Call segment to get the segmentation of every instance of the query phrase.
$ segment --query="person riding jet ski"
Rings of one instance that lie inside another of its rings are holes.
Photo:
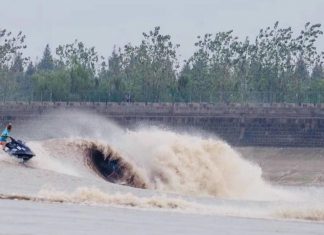
[[[10,133],[12,129],[12,124],[9,123],[6,128],[2,133],[0,137],[0,144],[3,145],[3,150],[9,154],[11,156],[13,156],[19,159],[21,159],[25,162],[35,156],[35,155],[29,147],[24,144],[21,140],[15,140],[12,136],[11,138]],[[7,141],[8,137],[12,141],[8,142]]]

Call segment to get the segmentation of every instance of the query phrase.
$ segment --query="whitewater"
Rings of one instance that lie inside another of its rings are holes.
[[[317,151],[314,157],[306,156],[298,150],[294,159],[294,153],[276,160],[272,155],[275,150],[265,148],[260,153],[252,149],[235,149],[215,135],[191,130],[187,132],[174,130],[167,127],[150,126],[144,123],[130,129],[124,128],[100,115],[76,110],[72,111],[61,110],[42,115],[39,119],[16,125],[13,134],[27,140],[27,144],[37,156],[24,164],[2,152],[0,154],[0,205],[1,211],[0,234],[44,234],[45,230],[39,227],[41,223],[53,228],[48,234],[64,234],[55,224],[50,224],[46,216],[53,215],[57,224],[62,224],[69,229],[65,234],[102,234],[109,228],[114,233],[131,234],[113,222],[117,217],[124,221],[125,227],[139,234],[197,233],[212,234],[221,226],[220,232],[231,234],[243,234],[239,227],[231,229],[231,223],[239,221],[247,227],[246,234],[287,234],[322,234],[324,231],[323,170],[315,168],[323,164],[321,157],[322,150]],[[24,212],[39,219],[28,221],[35,226],[11,226],[7,220],[11,216],[25,224],[26,216],[14,216]],[[139,218],[147,222],[155,218],[146,229],[132,225]],[[95,226],[99,218],[105,219],[106,225]],[[164,224],[167,220],[174,230],[168,230]],[[88,215],[86,224],[79,213]],[[278,229],[271,227],[268,223],[277,223]],[[45,215],[40,219],[39,211],[45,211]],[[315,161],[314,166],[307,165],[309,161]],[[191,232],[185,229],[189,224],[192,228]],[[183,223],[177,224],[177,218]],[[298,232],[295,226],[300,226]],[[76,221],[72,222],[72,215]]]

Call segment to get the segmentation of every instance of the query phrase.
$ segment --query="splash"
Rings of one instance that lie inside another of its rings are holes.
[[[32,147],[39,159],[47,159],[38,162],[37,167],[49,166],[46,168],[77,176],[89,176],[85,171],[93,171],[110,182],[129,185],[130,186],[184,194],[210,196],[233,199],[275,200],[281,197],[283,193],[266,183],[262,178],[262,171],[260,167],[244,159],[224,141],[212,136],[208,137],[191,133],[178,133],[170,130],[153,127],[143,127],[130,131],[121,127],[101,116],[75,110],[71,112],[59,110],[44,116],[39,120],[26,124],[25,129],[35,125],[39,127],[31,134],[40,139],[55,139],[51,141],[40,141],[41,147],[36,144]],[[59,162],[65,165],[59,166]]]
[[[233,198],[240,199],[245,198],[265,200],[277,196],[275,191],[271,186],[266,184],[262,178],[262,172],[260,167],[242,158],[239,154],[223,141],[215,138],[204,138],[200,136],[195,136],[187,134],[181,134],[170,131],[154,128],[152,129],[132,131],[127,133],[126,138],[128,143],[134,143],[137,149],[142,149],[142,151],[133,150],[134,157],[146,159],[148,167],[146,167],[147,178],[149,178],[151,187],[159,190],[177,192],[194,195],[206,195],[227,198]]]
[[[275,212],[272,213],[273,217],[277,218],[288,219],[308,220],[315,221],[324,221],[324,206],[322,205],[318,206],[313,205],[311,206],[296,206],[292,208],[286,207],[276,209]]]
[[[155,195],[147,197],[143,196],[137,196],[131,193],[107,193],[95,187],[81,187],[72,192],[45,189],[40,191],[36,196],[26,195],[15,195],[17,194],[8,195],[0,194],[0,199],[30,201],[39,202],[62,203],[68,203],[89,205],[98,206],[107,206],[142,209],[149,210],[160,210],[196,214],[226,216],[232,216],[250,218],[277,219],[290,219],[314,221],[324,222],[324,208],[323,204],[319,205],[307,205],[301,206],[296,203],[285,204],[279,203],[268,204],[248,203],[242,203],[234,205],[229,202],[215,203],[211,204],[199,203],[179,197],[163,195]]]
[[[171,198],[164,196],[140,197],[134,195],[130,193],[122,194],[123,193],[108,194],[96,188],[81,187],[77,189],[71,193],[62,192],[53,190],[43,190],[39,192],[38,197],[46,200],[55,202],[56,201],[75,203],[97,204],[104,205],[104,204],[109,205],[121,206],[151,209],[157,208],[168,209],[179,209],[183,210],[191,208],[198,206],[194,203],[191,203],[184,200],[175,198]]]
[[[210,196],[231,199],[274,200],[282,198],[284,193],[268,184],[262,178],[262,172],[259,166],[245,160],[227,144],[220,140],[176,133],[169,131],[157,129],[153,131],[147,130],[127,131],[120,142],[131,144],[124,146],[120,144],[112,147],[101,140],[65,139],[45,141],[31,144],[38,157],[31,163],[34,167],[51,170],[59,173],[85,177],[94,177],[93,172],[110,182],[140,188],[191,195]],[[152,142],[160,144],[154,146]]]
[[[310,193],[311,197],[300,192],[296,192],[272,186],[263,179],[261,167],[247,160],[225,142],[214,136],[207,136],[195,133],[182,133],[155,127],[142,127],[132,130],[123,129],[105,118],[100,116],[82,112],[69,113],[60,111],[26,126],[32,126],[36,124],[39,128],[32,134],[39,139],[27,143],[35,152],[37,156],[27,163],[33,171],[23,171],[15,166],[15,162],[4,157],[0,160],[3,167],[2,182],[8,182],[13,178],[12,183],[14,191],[22,188],[19,182],[25,182],[23,177],[29,177],[29,185],[23,184],[27,192],[32,192],[30,197],[21,192],[12,196],[8,190],[0,198],[52,202],[91,204],[121,206],[150,209],[155,208],[178,210],[187,212],[259,218],[286,218],[314,220],[323,220],[324,208],[322,204],[313,206],[314,198],[314,193]],[[211,204],[202,203],[202,198],[194,196],[208,196],[208,200],[212,200]],[[39,191],[35,191],[48,185],[55,189]],[[321,202],[322,191],[317,196]],[[301,202],[305,203],[305,207],[300,207]],[[40,177],[36,181],[33,176]],[[119,190],[124,193],[114,193]]]
[[[247,198],[264,200],[265,198],[276,197],[276,193],[271,186],[267,185],[262,178],[262,173],[261,168],[254,164],[245,160],[227,144],[221,140],[214,138],[206,138],[199,136],[195,136],[188,134],[181,134],[166,130],[155,128],[148,128],[134,131],[128,131],[120,142],[115,147],[120,151],[121,155],[131,156],[132,160],[136,160],[137,168],[140,168],[148,181],[148,187],[158,190],[176,192],[184,194],[197,195],[206,195],[227,198]]]

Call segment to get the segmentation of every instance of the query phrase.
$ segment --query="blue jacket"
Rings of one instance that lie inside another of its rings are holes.
[[[6,142],[8,137],[10,136],[10,131],[6,128],[2,133],[0,138],[0,142]]]

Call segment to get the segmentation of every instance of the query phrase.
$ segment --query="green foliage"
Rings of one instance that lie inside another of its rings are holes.
[[[53,70],[54,68],[54,62],[49,45],[50,44],[47,44],[44,50],[42,59],[41,60],[37,67],[38,67],[39,70]]]
[[[128,44],[121,48],[115,48],[110,56],[106,59],[98,54],[94,47],[87,47],[83,42],[76,40],[72,43],[58,46],[55,50],[56,54],[52,56],[49,44],[45,47],[42,58],[38,64],[28,63],[22,52],[25,47],[25,37],[21,32],[15,36],[5,30],[0,31],[0,91],[2,100],[78,101],[111,101],[120,102],[124,101],[151,102],[220,102],[224,103],[237,102],[289,102],[296,103],[311,102],[316,103],[324,101],[324,73],[323,69],[324,53],[317,50],[316,45],[320,37],[323,33],[320,24],[306,23],[302,31],[296,35],[290,27],[281,27],[278,21],[273,26],[262,29],[254,39],[246,38],[242,40],[235,36],[233,31],[228,31],[198,36],[193,55],[179,67],[177,52],[179,45],[172,42],[170,35],[165,35],[161,33],[160,27],[156,27],[147,33],[143,33],[143,40],[137,45]]]
[[[291,27],[285,28],[280,28],[277,21],[274,26],[261,29],[259,34],[254,41],[250,41],[248,38],[244,41],[240,41],[232,35],[232,31],[217,33],[214,37],[211,33],[199,37],[195,45],[197,49],[193,56],[189,59],[189,63],[191,70],[192,84],[198,89],[198,93],[206,102],[208,93],[218,101],[225,102],[240,102],[244,101],[251,102],[297,102],[299,103],[303,101],[302,95],[310,89],[310,73],[316,64],[323,64],[323,54],[318,53],[315,46],[316,39],[324,33],[320,30],[321,24],[312,25],[308,22],[305,27],[297,37],[293,37],[293,32]],[[223,93],[230,93],[230,97],[227,95],[225,99]],[[284,97],[295,97],[293,101]],[[186,73],[188,77],[188,68]]]
[[[59,62],[69,68],[70,68],[76,65],[80,65],[90,71],[94,75],[96,71],[96,65],[99,59],[98,53],[96,52],[94,47],[88,48],[85,46],[83,42],[79,42],[78,40],[75,40],[74,43],[64,45],[60,45],[57,49],[56,47],[56,53],[59,57]]]
[[[41,71],[39,72],[32,77],[34,85],[34,99],[42,101],[68,101],[70,97],[69,98],[70,92],[70,81],[69,72],[62,70],[58,70],[49,72]]]
[[[15,36],[13,36],[11,32],[10,32],[5,29],[0,30],[0,69],[2,69],[6,66],[12,62],[13,58],[17,56],[17,55],[21,56],[22,54],[21,50],[25,49],[27,47],[25,44],[25,35],[23,35],[21,31]],[[24,60],[27,58],[23,58]]]
[[[16,81],[10,77],[9,72],[4,70],[0,70],[0,85],[1,83],[0,90],[0,97],[1,101],[6,101],[12,99],[12,93],[14,93],[16,89]]]
[[[173,91],[176,86],[176,70],[178,63],[176,55],[176,51],[179,45],[173,45],[170,35],[162,35],[160,32],[160,27],[155,27],[154,30],[147,33],[143,33],[144,38],[139,46],[126,45],[123,53],[121,54],[126,83],[127,88],[129,93],[134,96],[136,100],[156,102],[164,100],[165,101],[171,101],[173,98]]]

